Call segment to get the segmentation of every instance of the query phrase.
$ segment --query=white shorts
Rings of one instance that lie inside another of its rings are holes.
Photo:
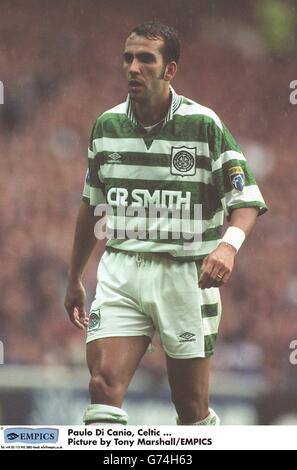
[[[161,343],[167,355],[174,358],[183,358],[206,357],[213,355],[221,314],[221,302],[218,288],[200,289],[198,286],[199,264],[193,261],[180,262],[151,253],[134,253],[105,251],[98,266],[98,281],[95,298],[91,306],[87,342],[102,338],[124,336],[147,336],[151,338],[156,330],[159,334]]]

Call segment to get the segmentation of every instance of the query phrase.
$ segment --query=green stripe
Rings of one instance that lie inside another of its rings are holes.
[[[91,187],[100,188],[103,190],[104,190],[104,186],[99,179],[98,175],[99,169],[99,164],[97,160],[95,159],[88,159],[88,163],[90,180],[89,183]]]
[[[174,115],[173,119],[169,121],[162,127],[154,132],[154,136],[158,135],[158,139],[168,141],[179,141],[183,142],[192,141],[199,141],[209,143],[213,147],[216,139],[210,140],[208,130],[209,126],[216,126],[212,118],[204,115],[195,114],[187,116]],[[92,135],[93,139],[105,137],[112,138],[134,138],[145,137],[149,138],[146,131],[140,126],[134,125],[130,119],[124,114],[109,113],[107,112],[97,119]]]
[[[127,118],[126,114],[122,114],[110,113],[106,112],[98,118],[96,124],[95,128],[93,132],[93,139],[105,137],[114,138],[118,138],[119,136],[122,138],[134,138],[138,137],[135,133],[135,127],[131,120]]]
[[[145,240],[148,242],[150,242],[172,244],[180,246],[184,245],[186,243],[190,243],[194,240],[186,239],[182,239],[182,235],[180,239],[173,238],[173,233],[168,231],[168,232],[157,230],[156,237],[157,238],[151,239],[150,240],[149,235],[147,231],[144,236],[147,238],[141,238],[136,236],[132,239],[139,240]],[[131,239],[131,238],[127,236],[125,232],[116,229],[113,233],[113,238],[116,238],[120,237],[122,241]],[[163,238],[160,236],[163,235]]]
[[[149,238],[149,231],[145,232],[145,239],[150,242],[157,242],[169,244],[175,244],[180,246],[186,243],[190,243],[195,241],[194,235],[192,238],[187,237],[186,232],[185,234],[181,233],[179,238],[177,239],[175,234],[170,231],[164,231],[156,230],[156,238]],[[122,232],[115,229],[114,232],[114,238],[118,238],[121,234],[121,239],[126,240],[131,238],[125,235],[124,239]],[[202,243],[208,241],[217,241],[219,237],[215,236],[211,238],[206,238],[202,235]],[[136,236],[135,235],[135,239],[142,240]],[[220,232],[222,231],[222,227],[220,227]],[[172,236],[175,235],[175,238]],[[137,229],[136,232],[137,234]]]
[[[222,231],[223,225],[221,225],[219,226],[214,228],[208,229],[202,234],[202,241],[206,241],[219,240],[222,236]]]
[[[159,135],[159,139],[163,139],[167,141],[171,141],[171,140],[184,142],[191,141],[198,141],[208,143],[209,141],[207,130],[209,124],[213,124],[213,120],[205,115],[191,115],[187,116],[175,115],[172,121],[168,122],[161,130]]]
[[[121,152],[121,165],[149,166],[150,167],[168,167],[170,170],[171,162],[171,155],[167,154],[142,153],[134,152]],[[196,168],[201,169],[205,169],[211,172],[211,161],[209,157],[201,155],[196,155]],[[95,159],[97,162],[98,167],[105,164],[113,164],[109,157],[112,152],[110,151],[103,151],[96,154]],[[94,159],[88,159],[91,161]]]
[[[241,149],[240,148],[236,142],[234,138],[226,126],[223,123],[223,138],[222,142],[221,153],[223,153],[229,150],[233,150],[237,151],[241,153]]]
[[[223,128],[223,132],[216,126],[213,121],[211,127],[210,125],[208,130],[209,142],[209,149],[213,156],[214,160],[216,160],[221,157],[219,156],[223,153],[230,150],[235,151],[242,153],[240,148],[229,131],[222,122]]]
[[[215,304],[209,304],[201,305],[201,308],[202,318],[208,318],[218,316],[218,303],[213,303]]]
[[[95,137],[94,138],[95,129],[97,124],[97,120],[96,120],[92,128],[91,134],[89,142],[89,147],[92,152],[93,150],[93,141]]]
[[[214,353],[214,349],[217,336],[217,334],[210,334],[212,335],[206,335],[204,338],[205,357],[212,355]]]

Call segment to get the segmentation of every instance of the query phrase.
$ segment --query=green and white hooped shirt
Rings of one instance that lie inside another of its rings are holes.
[[[131,252],[154,252],[180,260],[199,260],[216,248],[221,239],[224,216],[229,217],[233,209],[247,207],[257,207],[260,215],[268,210],[249,166],[236,142],[224,124],[212,110],[175,93],[171,86],[172,101],[165,119],[148,132],[136,121],[129,95],[125,102],[105,112],[97,118],[92,131],[88,153],[88,169],[83,192],[83,200],[92,206],[107,205],[107,225],[109,232],[106,246],[111,249]],[[159,208],[160,213],[153,212]]]

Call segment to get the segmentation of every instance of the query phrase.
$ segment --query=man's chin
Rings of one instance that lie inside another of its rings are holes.
[[[136,92],[133,92],[129,91],[130,99],[134,102],[140,102],[145,101],[145,97],[141,94]]]

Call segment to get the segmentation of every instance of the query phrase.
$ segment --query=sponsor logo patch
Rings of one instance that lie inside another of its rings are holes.
[[[233,167],[231,167],[228,171],[229,176],[231,183],[234,188],[235,189],[239,191],[243,191],[245,183],[244,176],[244,172],[242,168],[243,167],[237,166]]]

